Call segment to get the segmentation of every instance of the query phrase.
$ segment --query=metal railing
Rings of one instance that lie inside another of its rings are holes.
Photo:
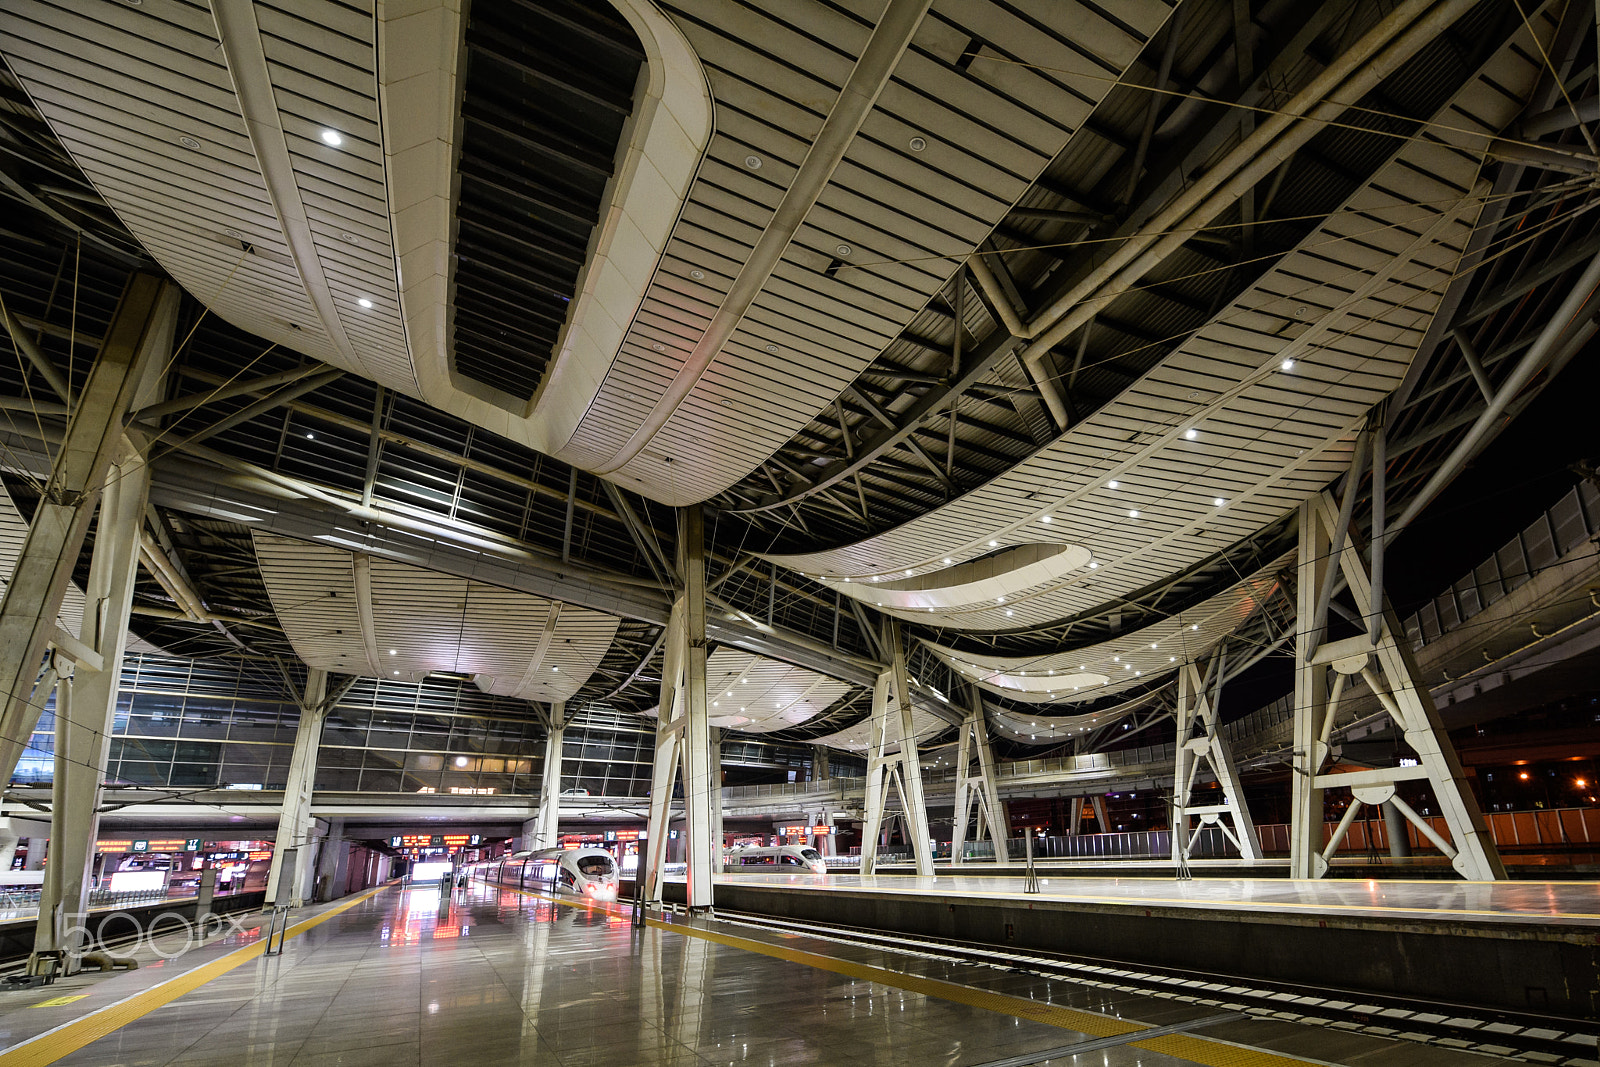
[[[1505,545],[1403,622],[1403,629],[1417,650],[1461,625],[1588,542],[1600,528],[1600,490],[1586,481],[1576,486]]]

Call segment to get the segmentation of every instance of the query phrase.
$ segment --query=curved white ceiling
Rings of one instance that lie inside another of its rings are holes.
[[[1025,590],[1058,580],[1090,564],[1090,552],[1081,546],[1056,544],[1027,544],[935,571],[882,580],[882,576],[872,575],[866,581],[820,578],[822,584],[873,606],[894,608],[927,624],[960,626],[970,612],[987,612],[995,605],[1004,604]]]
[[[930,651],[964,677],[990,692],[1018,702],[1041,704],[1069,704],[1099,698],[1148,683],[1175,670],[1181,663],[1207,655],[1214,646],[1279,597],[1289,597],[1280,578],[1293,563],[1292,552],[1271,562],[1229,588],[1184,612],[1111,640],[1078,649],[1024,657],[990,655],[959,650],[924,641]],[[1293,605],[1286,600],[1280,606],[1291,612]]]
[[[684,0],[669,17],[645,0],[619,0],[647,53],[647,76],[555,362],[531,407],[450,375],[450,240],[461,19],[449,0],[378,3],[373,14],[329,0],[277,4],[214,0],[211,6],[19,0],[0,11],[0,50],[86,175],[160,264],[218,315],[268,340],[367,377],[669,504],[696,503],[738,481],[827,407],[897,337],[1075,135],[1172,11],[1165,3],[1125,4],[1114,20],[1069,0],[973,28],[954,10],[927,17],[928,0],[894,0],[864,13],[836,5],[773,5],[730,13],[719,0]],[[1021,63],[956,65],[979,28]]]
[[[849,693],[852,687],[848,683],[802,668],[724,646],[713,651],[707,659],[708,720],[712,726],[749,733],[766,733],[796,726],[810,721]],[[645,714],[656,717],[660,708],[653,708]]]
[[[871,716],[852,726],[822,737],[815,738],[812,743],[855,753],[865,752],[871,739]],[[912,711],[913,735],[919,747],[931,741],[950,728],[950,724],[931,713],[914,706]],[[891,692],[889,703],[889,715],[898,716],[898,702]],[[898,741],[890,746],[889,752],[899,751],[900,746]]]
[[[767,557],[800,572],[826,579],[921,576],[1004,547],[1040,542],[1084,546],[1096,567],[1045,582],[962,618],[962,627],[977,630],[1027,629],[1076,615],[1187,570],[1220,549],[1265,528],[1336,478],[1347,467],[1355,435],[1370,409],[1402,381],[1464,248],[1488,187],[1479,185],[1480,157],[1423,137],[1401,142],[1393,158],[1303,242],[1140,380],[1051,443],[983,486],[882,534],[837,549]],[[1520,96],[1494,83],[1520,85],[1537,71],[1524,57],[1507,51],[1457,94],[1450,108],[1491,130],[1512,120]],[[924,615],[885,603],[882,610],[909,620]]]
[[[620,620],[613,616],[335,547],[253,531],[256,555],[276,615],[297,654],[307,665],[345,674],[418,680],[433,672],[470,674],[483,690],[542,703],[569,699],[581,688],[609,649]]]

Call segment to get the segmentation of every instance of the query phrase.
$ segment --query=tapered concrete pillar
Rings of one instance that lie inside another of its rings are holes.
[[[30,700],[47,648],[57,636],[59,612],[110,469],[127,445],[123,429],[127,413],[154,396],[170,353],[181,293],[176,284],[142,273],[129,280],[73,413],[0,605],[0,780],[8,783],[38,719],[43,702]]]
[[[295,849],[296,863],[294,901],[296,905],[311,898],[314,874],[312,863],[315,826],[311,806],[320,741],[328,708],[326,670],[309,668],[304,691],[298,694],[300,717],[284,793],[273,857],[268,877],[266,899],[269,908],[277,898],[284,857],[288,849]]]

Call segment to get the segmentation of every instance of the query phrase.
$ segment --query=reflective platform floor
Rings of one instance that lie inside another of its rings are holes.
[[[1534,881],[1472,882],[1433,880],[1297,880],[1206,877],[1183,881],[1167,876],[1100,877],[1054,876],[1042,869],[1039,895],[1025,896],[1021,877],[984,876],[979,869],[971,874],[932,877],[892,874],[866,876],[838,873],[815,875],[724,874],[717,877],[718,884],[766,886],[784,885],[836,892],[866,891],[923,896],[993,899],[1009,898],[1117,905],[1147,905],[1229,911],[1297,913],[1374,918],[1420,918],[1518,924],[1600,925],[1600,881]]]
[[[1348,1065],[1352,1067],[1463,1067],[1511,1062],[1496,1055],[1296,1022],[1289,1004],[1280,1017],[1246,1017],[1200,1002],[1125,993],[1106,986],[714,921],[666,918],[635,929],[625,908],[564,903],[476,883],[441,901],[439,889],[391,887],[312,916],[277,956],[261,956],[258,927],[236,931],[201,950],[128,975],[62,982],[49,999],[0,1000],[0,1065],[45,1064],[259,1067],[266,1065],[540,1064],[561,1067],[652,1065],[910,1064],[949,1067],[1041,1063],[1104,1067]],[[1589,1063],[1595,1048],[1576,1045],[1565,1055],[1541,1062]]]

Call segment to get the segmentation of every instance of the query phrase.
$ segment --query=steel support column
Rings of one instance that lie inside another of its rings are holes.
[[[1294,720],[1292,759],[1290,824],[1290,877],[1304,880],[1320,875],[1314,862],[1322,845],[1323,805],[1322,791],[1315,785],[1315,768],[1320,767],[1327,747],[1319,739],[1315,715],[1328,704],[1327,672],[1309,663],[1315,634],[1312,627],[1316,603],[1329,563],[1330,530],[1325,529],[1317,515],[1318,501],[1307,501],[1300,506],[1298,515],[1299,541],[1297,572],[1297,605],[1295,645]]]
[[[665,859],[672,798],[681,761],[685,815],[688,907],[698,910],[714,906],[712,880],[713,850],[711,808],[711,749],[706,695],[705,578],[703,513],[696,507],[679,509],[676,560],[679,581],[668,623],[644,867],[645,899],[658,907],[661,899],[661,872]]]
[[[125,442],[121,454],[104,475],[94,549],[78,642],[94,655],[79,657],[74,674],[58,686],[50,861],[42,889],[31,969],[37,971],[40,951],[64,950],[63,973],[72,973],[83,946],[82,922],[92,884],[101,790],[105,775],[139,558],[140,533],[148,497],[151,473],[138,452]]]
[[[1188,861],[1202,827],[1216,824],[1238,849],[1243,860],[1252,864],[1263,857],[1258,835],[1244,799],[1230,745],[1220,733],[1215,694],[1220,692],[1223,661],[1220,650],[1212,666],[1217,678],[1212,693],[1208,693],[1196,664],[1190,659],[1179,669],[1179,700],[1176,716],[1177,724],[1172,833],[1172,859],[1176,865]],[[1202,763],[1207,764],[1223,796],[1209,803],[1194,803],[1193,790]],[[1198,819],[1191,832],[1191,817]]]
[[[0,606],[0,781],[9,781],[42,709],[29,701],[46,649],[58,628],[58,615],[110,468],[125,446],[124,421],[131,410],[151,400],[170,352],[181,292],[175,284],[151,275],[137,274],[127,284],[69,423]]]
[[[982,840],[986,832],[994,846],[995,863],[1004,863],[1008,834],[1002,824],[992,754],[982,702],[981,690],[975,685],[970,685],[971,701],[967,715],[959,729],[958,754],[956,765],[956,794],[951,852],[952,863],[961,864],[969,822],[972,828],[974,843]],[[978,765],[974,774],[972,765],[975,759]]]
[[[551,703],[549,715],[550,728],[547,736],[542,774],[541,798],[531,840],[526,847],[537,850],[557,847],[558,839],[563,755],[564,733],[568,720],[565,701]]]
[[[891,789],[898,795],[899,813],[919,876],[933,876],[931,843],[900,628],[897,620],[885,619],[882,638],[892,661],[875,683],[871,718],[861,868],[862,875],[873,873],[880,834],[889,811],[888,802]]]
[[[1422,684],[1412,651],[1387,603],[1375,603],[1368,568],[1353,540],[1347,540],[1335,559],[1325,565],[1340,567],[1360,619],[1382,618],[1377,642],[1364,633],[1325,644],[1309,657],[1304,649],[1310,634],[1302,621],[1298,644],[1294,782],[1298,790],[1318,795],[1316,804],[1294,805],[1292,872],[1294,877],[1321,877],[1358,808],[1390,803],[1449,859],[1456,871],[1470,881],[1506,879],[1506,872],[1427,688]],[[1322,774],[1343,689],[1363,681],[1387,712],[1417,758],[1417,766],[1378,768],[1353,774]],[[1339,519],[1332,498],[1325,493],[1302,506],[1301,559],[1312,553],[1325,556],[1328,546],[1311,532],[1331,533]],[[1405,780],[1427,780],[1449,831],[1448,841],[1397,794],[1396,785]],[[1346,817],[1327,845],[1321,849],[1322,789],[1349,786],[1353,795]],[[1309,569],[1301,567],[1302,602]],[[1299,676],[1307,675],[1303,700]],[[1333,672],[1331,688],[1324,679]]]
[[[266,888],[268,906],[277,899],[277,889],[282,875],[281,864],[286,849],[297,849],[297,870],[294,897],[297,904],[309,898],[314,876],[312,849],[315,821],[310,812],[321,734],[330,702],[327,698],[327,672],[318,668],[310,668],[308,672],[304,690],[296,696],[300,715],[283,796],[273,855]]]

